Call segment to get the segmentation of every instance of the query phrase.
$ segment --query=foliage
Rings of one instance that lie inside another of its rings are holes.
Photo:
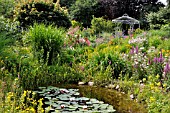
[[[91,22],[92,26],[91,24],[91,28],[97,33],[106,32],[112,33],[114,29],[115,26],[112,21],[103,19],[104,18],[96,18],[94,16]]]
[[[0,0],[0,5],[1,3],[0,10],[0,15],[2,15],[6,17],[10,17],[11,15],[12,10],[13,10],[15,2],[14,4],[15,1],[13,0]]]
[[[82,24],[74,20],[71,21],[72,25],[73,28],[78,27],[76,26],[82,27]]]
[[[42,63],[50,65],[54,64],[55,61],[57,57],[61,51],[61,48],[63,44],[64,34],[64,30],[59,28],[56,28],[51,25],[50,26],[46,26],[43,24],[37,25],[39,24],[35,24],[34,26],[30,28],[29,35],[31,39],[33,46],[34,55],[39,59],[39,62],[44,62]]]
[[[16,31],[17,33],[17,29],[18,23],[17,21],[14,22],[9,19],[4,17],[5,16],[0,16],[0,31],[3,32],[9,32],[9,35],[11,32],[12,36]],[[13,33],[13,34],[12,35],[12,33]]]
[[[139,35],[140,34],[144,32],[142,29],[138,28],[137,28],[134,33]]]
[[[151,29],[160,29],[162,25],[170,23],[169,22],[169,18],[170,12],[169,14],[170,10],[169,12],[170,9],[168,8],[164,8],[160,9],[157,13],[153,12],[152,12],[147,15],[147,19],[149,23]]]
[[[21,1],[18,2],[15,8],[14,12],[15,16],[14,14],[15,19],[19,21],[21,26],[24,27],[28,27],[29,25],[33,25],[34,22],[40,23],[53,24],[58,26],[59,27],[64,27],[69,28],[71,25],[71,23],[67,15],[66,10],[62,9],[60,6],[53,4],[53,2],[49,0],[48,1],[36,0],[26,0],[25,2]]]
[[[89,61],[87,63],[87,68],[89,69],[88,71],[90,75],[91,76],[95,76],[96,71],[97,72],[101,72],[104,73],[108,68],[109,65],[111,67],[110,72],[111,72],[109,76],[113,78],[118,78],[120,74],[124,74],[123,75],[129,71],[128,68],[128,66],[124,60],[119,57],[120,56],[116,54],[116,49],[115,47],[115,51],[110,51],[114,48],[110,48],[103,44],[103,46],[101,43],[101,45],[95,48],[94,52],[90,53],[88,53],[88,59]]]
[[[82,23],[83,27],[90,27],[91,23],[90,23],[93,17],[92,18],[93,14],[95,17],[99,17],[97,16],[102,12],[99,12],[98,7],[99,7],[98,3],[99,5],[98,1],[94,0],[77,0],[74,5],[71,6],[70,11],[71,19],[74,20],[78,21],[78,22]]]
[[[168,108],[169,102],[168,102],[169,100],[169,93],[165,93],[166,89],[166,84],[163,84],[164,88],[162,89],[160,88],[161,84],[159,80],[159,75],[155,76],[150,75],[148,78],[147,83],[141,90],[141,92],[137,97],[138,101],[145,102],[146,102],[148,106],[147,108],[149,113],[157,112],[164,113],[169,112],[169,106]]]
[[[158,37],[156,36],[149,39],[151,40],[148,42],[150,42],[150,46],[154,46],[156,48],[164,42],[162,41],[161,37]]]

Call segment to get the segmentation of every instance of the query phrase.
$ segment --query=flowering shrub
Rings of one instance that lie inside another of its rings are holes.
[[[58,5],[53,3],[52,0],[28,0],[24,1],[20,0],[19,1],[16,6],[14,12],[14,18],[19,21],[21,26],[25,28],[26,26],[26,29],[29,25],[33,25],[35,22],[40,23],[53,24],[59,27],[63,27],[68,28],[71,26],[71,22],[68,17],[66,12],[67,11],[63,9]]]

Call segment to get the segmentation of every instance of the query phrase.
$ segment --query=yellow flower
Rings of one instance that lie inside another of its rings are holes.
[[[150,85],[151,90],[155,89],[154,88],[154,84],[152,82]]]
[[[147,81],[146,80],[146,78],[143,78],[143,82]]]
[[[170,55],[167,53],[166,52],[165,57],[168,57]]]
[[[166,52],[164,51],[166,50],[162,49],[162,53]]]
[[[130,48],[133,47],[129,44],[127,44],[126,47]]]
[[[148,78],[149,80],[153,78],[152,77],[151,74]]]
[[[31,107],[30,110],[31,112],[35,113],[35,109]]]
[[[158,80],[160,76],[157,74],[156,77]]]
[[[114,47],[116,48],[116,49],[120,47],[118,45]]]
[[[156,99],[154,97],[150,97],[150,102],[155,102]]]
[[[160,81],[159,83],[158,81],[157,86],[159,86],[160,88],[161,85]]]
[[[168,85],[165,83],[164,82],[163,87],[166,87]]]
[[[23,97],[24,96],[25,97],[27,93],[27,91],[24,91]]]
[[[20,107],[16,107],[16,110],[19,110]]]

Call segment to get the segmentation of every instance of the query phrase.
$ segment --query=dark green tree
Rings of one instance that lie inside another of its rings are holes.
[[[160,2],[157,1],[159,0],[99,0],[104,10],[106,17],[107,18],[111,19],[121,16],[126,13],[130,16],[138,19],[143,18],[146,13],[151,12],[155,12],[159,10],[159,8],[165,6]]]
[[[88,27],[86,26],[90,27],[92,18],[93,18],[93,14],[96,18],[97,17],[103,16],[102,10],[100,10],[100,6],[101,6],[99,2],[97,1],[99,0],[77,0],[74,5],[71,6],[70,11],[71,19],[74,20],[75,20],[83,24],[84,27]]]

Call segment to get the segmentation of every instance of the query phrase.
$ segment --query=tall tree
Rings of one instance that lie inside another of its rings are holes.
[[[159,0],[99,0],[100,4],[101,3],[105,13],[106,17],[110,19],[115,18],[121,16],[125,13],[129,14],[128,15],[138,19],[140,19],[140,17],[147,13],[151,11],[155,12],[159,10],[159,7],[165,6],[160,2],[157,1]]]
[[[155,12],[159,10],[159,8],[164,6],[162,3],[157,0],[77,0],[74,5],[70,8],[70,12],[72,19],[83,23],[83,26],[90,26],[91,20],[93,15],[96,17],[102,17],[102,16],[106,19],[110,19],[110,20],[118,17],[121,16],[126,13],[127,14],[130,16],[143,21],[146,20],[145,17],[146,14],[150,12]]]
[[[71,6],[70,10],[70,14],[72,19],[78,21],[83,24],[84,27],[88,27],[86,26],[90,27],[92,18],[93,18],[93,14],[96,18],[97,17],[103,16],[101,11],[100,10],[100,5],[98,1],[99,0],[77,0],[74,5]]]

